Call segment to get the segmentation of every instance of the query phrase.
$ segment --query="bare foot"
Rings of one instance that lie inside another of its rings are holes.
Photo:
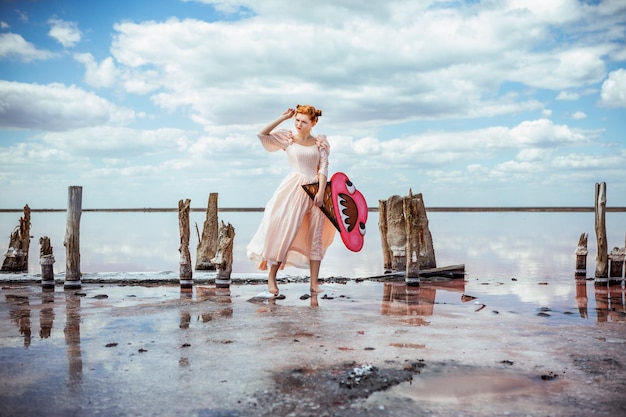
[[[268,292],[276,296],[279,294],[279,290],[277,286],[277,285],[268,284]]]
[[[317,294],[313,293],[310,300],[310,306],[313,307],[319,307],[318,299]]]
[[[316,287],[311,287],[310,290],[312,295],[315,294],[319,294],[324,292],[325,291],[318,286],[314,286]]]

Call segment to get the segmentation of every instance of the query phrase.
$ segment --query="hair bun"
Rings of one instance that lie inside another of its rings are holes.
[[[296,112],[296,113],[300,113],[305,114],[313,121],[317,121],[317,118],[321,116],[322,115],[322,111],[310,105],[303,105],[297,104],[295,108]]]

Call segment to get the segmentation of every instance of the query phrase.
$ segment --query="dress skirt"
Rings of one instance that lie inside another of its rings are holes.
[[[320,208],[314,205],[313,201],[300,186],[314,182],[317,178],[306,178],[297,172],[292,172],[282,181],[266,205],[263,217],[257,230],[247,247],[248,257],[256,262],[258,269],[265,270],[273,264],[281,263],[281,269],[287,266],[302,268],[308,268],[310,260],[322,260],[328,247],[332,243],[336,229],[323,213]]]

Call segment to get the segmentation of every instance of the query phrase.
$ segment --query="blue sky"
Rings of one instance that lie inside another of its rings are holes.
[[[262,126],[296,104],[313,104],[325,112],[313,132],[327,134],[331,143],[330,172],[343,171],[349,175],[373,207],[393,194],[423,193],[426,206],[593,206],[594,183],[607,181],[609,206],[626,206],[626,2],[619,0],[595,1],[554,0],[444,1],[389,0],[384,2],[340,1],[292,2],[273,0],[174,1],[0,1],[0,208],[64,208],[69,185],[82,185],[84,208],[175,207],[180,199],[191,198],[193,207],[204,207],[210,192],[219,192],[221,207],[261,207],[288,170],[285,154],[264,152],[255,135]]]

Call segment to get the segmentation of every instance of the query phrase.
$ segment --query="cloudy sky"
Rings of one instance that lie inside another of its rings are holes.
[[[608,206],[626,206],[626,3],[622,0],[429,0],[345,1],[220,0],[154,1],[0,0],[0,208],[65,208],[69,185],[83,185],[83,208],[175,207],[180,199],[191,198],[193,207],[205,207],[209,193],[218,192],[221,207],[261,207],[288,170],[284,152],[268,153],[261,148],[255,134],[263,125],[296,104],[312,103],[324,112],[314,132],[327,134],[331,143],[330,172],[343,171],[350,176],[372,206],[394,194],[422,191],[427,206],[592,206],[595,182],[608,182]]]

